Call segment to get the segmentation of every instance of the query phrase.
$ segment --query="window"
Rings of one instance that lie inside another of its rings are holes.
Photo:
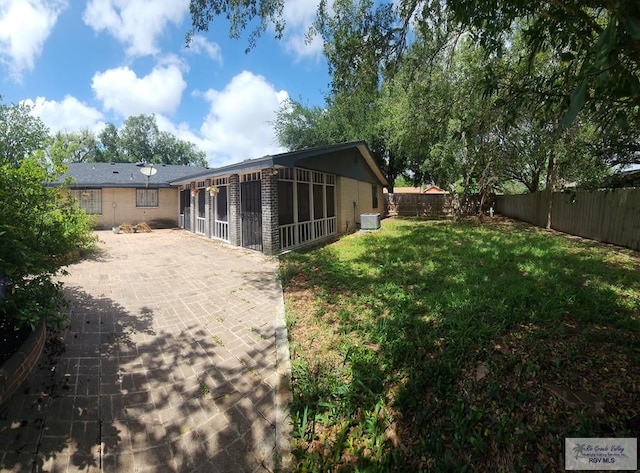
[[[136,189],[136,207],[158,207],[158,199],[159,189],[152,189],[144,188],[142,189]]]
[[[71,194],[78,202],[80,208],[85,210],[88,215],[98,215],[102,214],[102,189],[72,189]]]
[[[377,209],[378,207],[378,188],[376,185],[372,185],[372,207],[373,209]]]

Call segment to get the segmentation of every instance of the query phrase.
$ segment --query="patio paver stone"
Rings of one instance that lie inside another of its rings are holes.
[[[229,246],[178,230],[157,230],[151,233],[120,234],[97,232],[103,253],[69,267],[69,274],[62,277],[69,302],[70,327],[51,335],[38,367],[22,390],[8,403],[0,407],[0,472],[25,472],[264,472],[287,467],[290,425],[287,408],[289,392],[280,388],[290,376],[282,293],[276,274],[277,261],[258,253]]]

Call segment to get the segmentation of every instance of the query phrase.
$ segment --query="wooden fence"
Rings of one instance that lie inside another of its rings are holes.
[[[640,250],[640,188],[623,188],[619,189],[606,189],[587,191],[577,191],[553,193],[551,229],[583,237],[630,248],[636,250]],[[505,216],[531,223],[537,226],[546,227],[550,192],[538,192],[533,194],[495,196],[495,210]]]
[[[447,217],[452,215],[452,200],[450,194],[427,194],[405,193],[396,193],[392,194],[385,194],[385,203],[388,216],[422,217],[439,218]]]
[[[395,193],[391,194],[385,194],[386,215],[391,216],[417,217],[428,218],[443,218],[452,217],[455,205],[459,205],[459,214],[466,215],[477,215],[479,210],[480,200],[480,196],[476,195],[470,195],[463,199],[461,195],[456,201],[452,194],[431,194],[401,193]]]

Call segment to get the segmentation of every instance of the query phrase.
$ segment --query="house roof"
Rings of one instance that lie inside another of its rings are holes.
[[[303,150],[265,156],[258,158],[245,160],[241,162],[188,175],[183,176],[172,181],[171,184],[178,184],[241,172],[249,172],[271,167],[301,167],[326,171],[326,166],[322,166],[320,161],[327,158],[333,157],[337,159],[343,159],[351,152],[356,151],[362,158],[370,170],[382,186],[387,186],[388,182],[375,162],[367,145],[364,141],[355,141],[329,146],[319,147]],[[343,175],[345,173],[336,173]]]
[[[447,191],[444,190],[435,185],[432,184],[425,187],[393,187],[394,194],[447,194]]]
[[[142,164],[126,163],[69,163],[65,174],[60,175],[57,179],[49,184],[55,186],[63,184],[68,177],[72,179],[71,186],[84,187],[147,187],[147,176],[141,173]],[[153,188],[170,187],[170,182],[186,175],[204,171],[208,168],[191,166],[177,165],[153,164],[157,172],[148,178],[148,186]]]
[[[447,191],[446,191],[439,187],[435,185],[431,184],[426,187],[422,192],[424,193],[437,194],[447,194]]]
[[[422,193],[422,188],[420,187],[401,187],[395,186],[393,190],[394,193],[403,193],[408,194],[406,193],[414,194],[418,194]]]

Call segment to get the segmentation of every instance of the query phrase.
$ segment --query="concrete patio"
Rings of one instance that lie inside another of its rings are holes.
[[[276,274],[277,262],[259,253],[228,246],[178,230],[161,230],[150,233],[122,234],[98,232],[102,254],[68,268],[70,273],[62,278],[70,304],[70,327],[49,338],[39,366],[26,386],[7,404],[0,407],[0,472],[265,472],[288,467],[289,451],[288,382],[290,374],[282,293]]]

